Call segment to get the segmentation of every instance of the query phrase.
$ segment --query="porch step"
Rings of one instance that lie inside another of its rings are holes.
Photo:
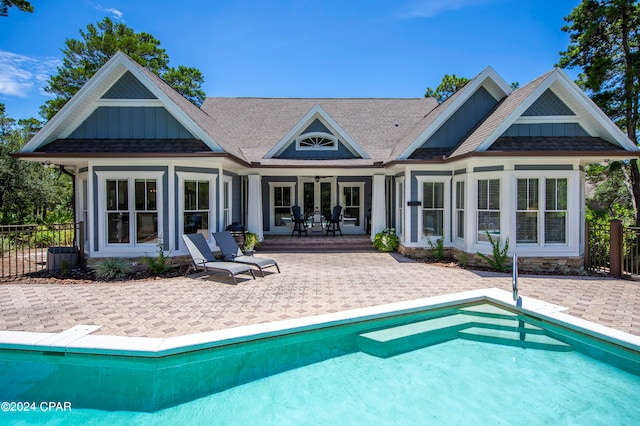
[[[266,235],[263,241],[258,248],[258,252],[352,252],[375,251],[372,245],[369,235],[360,235],[326,236],[323,234],[312,234],[308,237],[302,236],[282,236]]]
[[[357,340],[358,347],[362,352],[382,358],[389,357],[459,338],[489,343],[535,349],[558,351],[572,351],[571,346],[546,335],[544,330],[536,326],[520,320],[513,314],[498,308],[486,307],[464,309],[459,313],[409,324],[389,328],[361,334]]]

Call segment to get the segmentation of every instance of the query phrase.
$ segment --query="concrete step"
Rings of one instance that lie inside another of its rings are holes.
[[[558,350],[571,350],[570,346],[547,336],[544,330],[534,325],[520,319],[513,313],[495,308],[501,311],[493,310],[493,307],[476,309],[483,315],[472,315],[474,307],[463,312],[441,317],[361,334],[357,339],[358,349],[365,353],[379,357],[384,358],[419,349],[458,338],[501,344],[539,349]]]
[[[543,334],[531,333],[524,328],[513,331],[502,330],[479,327],[473,327],[458,331],[458,336],[464,339],[488,343],[551,351],[571,351],[572,349],[570,345]]]
[[[367,235],[324,236],[324,234],[312,234],[308,237],[304,236],[299,237],[295,236],[278,236],[268,235],[260,245],[257,250],[261,252],[344,252],[374,251],[370,237]]]

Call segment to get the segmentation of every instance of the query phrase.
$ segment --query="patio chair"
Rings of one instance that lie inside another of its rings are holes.
[[[307,237],[308,235],[307,227],[308,229],[306,218],[302,215],[300,206],[295,205],[291,207],[292,213],[292,219],[294,223],[294,227],[291,235],[292,237],[297,230],[298,234],[299,238],[303,231]]]
[[[231,275],[233,282],[237,285],[236,275],[249,272],[255,281],[255,276],[252,268],[246,265],[232,262],[221,262],[216,260],[207,242],[202,234],[196,234],[183,234],[182,236],[192,258],[192,263],[191,267],[196,271],[202,268],[205,272],[214,271],[221,271],[226,272]],[[185,274],[189,273],[189,268]]]
[[[329,232],[332,232],[334,237],[335,236],[336,231],[340,232],[341,237],[343,235],[340,227],[341,215],[342,206],[337,205],[333,207],[332,214],[328,219],[327,223],[326,232],[325,236],[328,236]]]
[[[225,260],[250,265],[257,267],[264,278],[264,268],[275,267],[280,274],[279,266],[276,261],[272,259],[260,257],[255,257],[252,255],[245,255],[239,247],[230,232],[227,231],[223,232],[217,232],[212,234],[216,242],[222,253]]]

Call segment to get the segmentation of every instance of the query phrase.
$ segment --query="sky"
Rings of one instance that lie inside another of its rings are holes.
[[[248,97],[336,97],[411,98],[422,97],[428,87],[436,87],[446,73],[472,78],[489,65],[508,82],[525,84],[553,68],[559,59],[559,52],[567,48],[570,36],[561,30],[565,18],[580,0],[205,0],[55,0],[30,0],[35,9],[33,14],[10,8],[8,17],[0,17],[0,103],[5,103],[7,116],[17,119],[39,117],[38,109],[50,96],[43,89],[62,61],[65,39],[81,39],[80,31],[106,17],[125,24],[136,32],[147,32],[160,41],[174,67],[181,65],[198,68],[204,75],[203,89],[208,96]],[[579,70],[568,70],[569,75],[574,78]]]

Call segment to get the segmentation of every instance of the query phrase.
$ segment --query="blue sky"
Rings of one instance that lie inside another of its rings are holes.
[[[560,30],[564,23],[563,18],[581,1],[575,0],[286,0],[277,1],[217,0],[186,0],[182,2],[163,0],[31,0],[36,12],[30,14],[11,9],[8,17],[0,18],[0,103],[6,104],[8,116],[15,118],[38,117],[38,109],[48,97],[42,89],[61,61],[65,38],[80,38],[79,31],[107,16],[140,32],[147,32],[156,37],[167,52],[172,66],[184,65],[199,68],[205,77],[204,90],[208,96],[309,97],[422,97],[427,87],[436,87],[444,74],[455,74],[471,78],[490,65],[509,83],[515,81],[525,84],[553,67],[568,44],[568,35]],[[578,72],[569,71],[573,78]]]

